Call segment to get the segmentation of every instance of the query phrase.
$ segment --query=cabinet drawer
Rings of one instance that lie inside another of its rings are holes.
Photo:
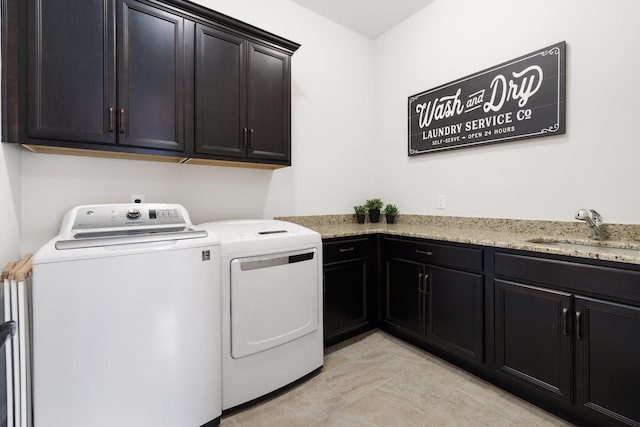
[[[400,258],[429,264],[453,267],[476,271],[482,271],[483,267],[483,255],[482,250],[424,242],[398,239],[392,238],[384,238],[384,256]]]
[[[526,283],[550,285],[574,292],[595,294],[618,300],[629,301],[640,304],[640,272],[636,271],[584,264],[520,255],[501,253],[496,253],[494,269],[496,276],[506,278],[521,280]]]
[[[336,241],[325,242],[323,246],[323,258],[325,264],[355,259],[368,257],[369,253],[369,238],[357,238],[355,239],[343,239]]]

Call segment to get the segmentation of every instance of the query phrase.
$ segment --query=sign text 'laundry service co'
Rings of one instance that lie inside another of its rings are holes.
[[[409,156],[455,148],[560,134],[565,133],[565,60],[566,42],[561,42],[551,46],[447,84],[412,96],[408,98],[409,120]]]

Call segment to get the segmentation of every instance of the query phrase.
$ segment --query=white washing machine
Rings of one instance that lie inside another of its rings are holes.
[[[319,234],[296,224],[273,220],[237,220],[206,223],[199,226],[218,235],[221,243],[222,357],[222,410],[230,409],[279,389],[321,368],[323,364],[322,294],[322,242]]]
[[[167,204],[119,204],[75,207],[65,216],[59,235],[41,248],[33,258],[32,314],[33,402],[34,425],[41,427],[160,427],[181,427],[214,426],[220,423],[221,401],[219,242],[213,233],[192,226],[187,212],[182,206]]]

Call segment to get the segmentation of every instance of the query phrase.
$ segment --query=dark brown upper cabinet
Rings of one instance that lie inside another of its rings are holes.
[[[196,105],[195,116],[196,129],[195,136],[195,152],[197,157],[214,157],[272,163],[290,165],[290,55],[282,51],[253,42],[236,34],[199,24],[196,27],[195,55],[196,65],[195,88]]]
[[[247,154],[244,145],[244,134],[243,130],[246,126],[246,112],[244,108],[246,95],[246,41],[242,37],[199,24],[196,27],[196,52],[195,99],[196,103],[195,116],[195,152],[199,154],[229,157],[243,157]]]
[[[17,108],[3,108],[3,129],[18,129],[11,139],[34,151],[136,157],[173,161],[280,167],[290,165],[290,57],[300,45],[196,4],[182,0],[26,0],[7,0],[18,17],[9,26],[7,44],[17,43],[20,48],[7,61],[18,66],[6,68],[3,84],[18,79]]]
[[[28,113],[27,124],[27,137],[45,140],[102,144],[116,144],[116,137],[109,125],[109,109],[116,109],[115,76],[115,53],[113,15],[114,11],[113,3],[106,0],[88,0],[79,2],[75,0],[61,0],[54,2],[43,0],[29,0],[28,5],[28,76],[26,108]]]
[[[267,159],[290,164],[290,84],[289,79],[290,73],[289,56],[272,49],[252,43],[248,47],[249,66],[247,82],[248,98],[247,102],[248,130],[248,156],[257,159]]]
[[[58,141],[69,147],[87,144],[102,144],[179,151],[184,151],[184,41],[184,18],[133,0],[118,0],[115,4],[107,0],[64,0],[60,3],[41,0],[31,0],[29,11],[30,21],[28,63],[28,138]]]
[[[167,150],[184,151],[184,79],[185,65],[184,42],[184,18],[133,0],[118,0],[117,40],[118,52],[118,105],[115,119],[109,121],[117,126],[118,143],[125,146],[153,148]]]

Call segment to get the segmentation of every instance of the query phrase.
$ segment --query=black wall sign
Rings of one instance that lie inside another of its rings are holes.
[[[561,42],[532,53],[408,98],[409,128],[409,156],[456,148],[552,135],[565,133],[565,60],[566,42]]]

